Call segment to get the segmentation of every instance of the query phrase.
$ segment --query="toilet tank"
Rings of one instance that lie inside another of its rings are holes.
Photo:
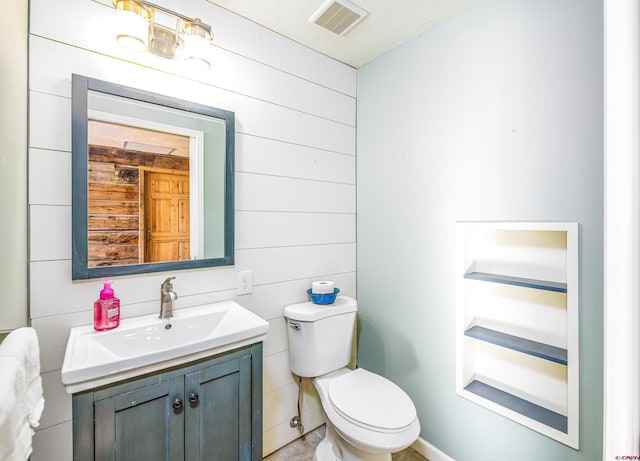
[[[357,307],[357,303],[355,299],[345,296],[339,296],[334,303],[327,305],[318,305],[308,302],[290,305],[285,307],[284,314],[288,324],[288,331],[290,362],[290,369],[296,375],[302,377],[317,377],[344,367],[350,362],[351,356]]]

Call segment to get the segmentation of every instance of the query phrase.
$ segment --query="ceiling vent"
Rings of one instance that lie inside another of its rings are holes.
[[[309,22],[314,23],[340,36],[344,35],[363,19],[367,16],[368,12],[346,0],[326,0],[320,7],[309,19]]]

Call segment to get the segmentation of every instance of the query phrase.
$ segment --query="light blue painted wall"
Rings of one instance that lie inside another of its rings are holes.
[[[360,311],[359,364],[393,379],[413,397],[422,425],[422,437],[458,461],[596,460],[602,457],[603,185],[603,31],[602,0],[473,0],[466,8],[358,70],[357,228],[358,294]],[[455,222],[459,220],[540,220],[577,221],[580,225],[580,448],[579,452],[455,395]]]

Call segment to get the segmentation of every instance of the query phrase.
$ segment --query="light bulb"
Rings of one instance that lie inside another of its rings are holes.
[[[186,64],[195,69],[202,70],[208,70],[210,67],[210,44],[212,37],[212,33],[209,27],[202,24],[198,18],[193,21],[184,25],[184,32],[183,36],[184,44],[184,57]]]
[[[148,14],[147,10],[135,1],[124,0],[117,3],[117,12],[118,32],[116,38],[119,44],[124,47],[131,50],[141,52],[147,50],[149,33]]]
[[[210,46],[208,41],[199,36],[191,35],[186,35],[183,37],[184,43],[184,57],[186,64],[195,69],[202,70],[207,70],[210,68],[209,57]]]

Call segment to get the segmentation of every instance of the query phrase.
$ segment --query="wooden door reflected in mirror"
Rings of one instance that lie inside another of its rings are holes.
[[[140,200],[143,226],[141,233],[144,249],[140,251],[144,258],[143,262],[160,262],[186,260],[190,259],[190,200],[189,177],[187,172],[171,171],[164,172],[151,169],[142,169],[144,186]]]

